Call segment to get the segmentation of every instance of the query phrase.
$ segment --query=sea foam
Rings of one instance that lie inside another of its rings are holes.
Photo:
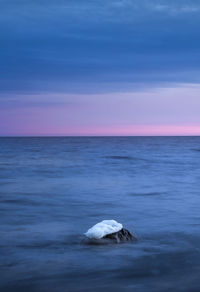
[[[99,239],[102,238],[107,235],[110,234],[120,231],[123,227],[123,225],[114,220],[103,220],[92,227],[84,234],[89,238]]]

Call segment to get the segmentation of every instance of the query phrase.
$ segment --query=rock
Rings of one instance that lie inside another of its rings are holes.
[[[137,241],[137,238],[130,233],[127,229],[123,228],[120,231],[113,233],[107,235],[102,238],[104,239],[108,239],[114,242],[118,243],[130,241]]]
[[[88,244],[102,244],[117,243],[121,243],[129,241],[137,241],[137,238],[128,231],[127,229],[123,228],[122,224],[121,224],[114,220],[102,220],[104,221],[98,223],[89,229],[85,234],[86,238],[83,241],[83,243]]]

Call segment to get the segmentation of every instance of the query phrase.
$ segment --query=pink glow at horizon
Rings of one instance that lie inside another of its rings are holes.
[[[141,92],[137,92],[88,95],[79,95],[59,94],[55,95],[49,94],[43,95],[27,96],[25,100],[21,100],[13,106],[0,109],[0,136],[35,136],[39,135],[44,136],[110,136],[117,135],[121,136],[131,135],[136,136],[161,135],[200,135],[200,100],[199,95],[200,89],[199,85],[184,85],[171,88],[159,88]],[[14,96],[10,96],[11,101]],[[17,96],[18,100],[21,97]]]
[[[42,130],[35,131],[34,129],[28,132],[24,131],[16,132],[11,132],[6,135],[1,136],[194,136],[200,136],[200,126],[172,126],[161,126],[163,125],[158,126],[154,125],[151,126],[145,125],[141,126],[128,126],[124,128],[98,128],[93,130],[84,128],[75,131],[67,129],[61,130],[56,132],[48,131],[43,132]]]
[[[29,131],[30,132],[23,131],[16,133],[12,132],[7,135],[10,136],[65,136],[194,136],[200,136],[200,126],[185,126],[175,125],[177,126],[163,125],[158,126],[156,125],[139,125],[137,126],[127,126],[124,128],[121,127],[117,128],[97,128],[93,130],[91,129],[84,128],[77,130],[64,129],[60,129],[60,131],[55,132],[51,131],[47,131],[43,132],[42,130],[35,131],[34,129]]]

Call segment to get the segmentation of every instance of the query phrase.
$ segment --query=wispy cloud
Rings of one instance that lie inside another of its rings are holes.
[[[185,5],[180,3],[179,5],[172,3],[171,5],[167,4],[164,4],[150,5],[150,8],[155,11],[163,13],[168,13],[172,15],[175,14],[173,15],[192,13],[196,13],[200,11],[200,5]]]

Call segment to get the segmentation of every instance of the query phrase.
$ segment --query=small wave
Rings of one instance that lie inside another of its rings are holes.
[[[113,159],[120,160],[130,160],[134,159],[134,158],[130,156],[125,156],[116,155],[112,156],[105,156],[105,158]]]
[[[198,149],[190,149],[197,152],[200,152],[200,148]]]
[[[104,156],[104,158],[108,159],[117,160],[132,161],[140,161],[149,162],[149,160],[144,158],[138,157],[128,156],[116,155],[112,155],[110,156]]]
[[[58,240],[46,240],[38,241],[26,242],[19,244],[17,244],[17,247],[27,249],[47,249],[45,248],[51,249],[64,248],[64,247],[76,245],[79,246],[81,241],[83,237],[81,237],[83,236],[78,234],[78,235],[71,236],[73,235],[67,236],[65,236],[65,238]]]
[[[132,193],[129,195],[134,196],[158,196],[163,194],[164,193],[156,192],[148,192],[144,193]]]
[[[27,205],[37,206],[41,204],[38,202],[33,201],[29,200],[19,199],[5,199],[7,200],[2,200],[0,201],[1,203],[12,204]]]
[[[57,243],[49,240],[50,241],[38,242],[34,242],[32,243],[20,244],[16,246],[22,248],[27,249],[33,249],[37,248],[35,249],[48,248],[53,248],[57,245],[58,245]]]
[[[16,183],[13,181],[2,181],[4,182],[0,182],[0,186],[8,185]]]

